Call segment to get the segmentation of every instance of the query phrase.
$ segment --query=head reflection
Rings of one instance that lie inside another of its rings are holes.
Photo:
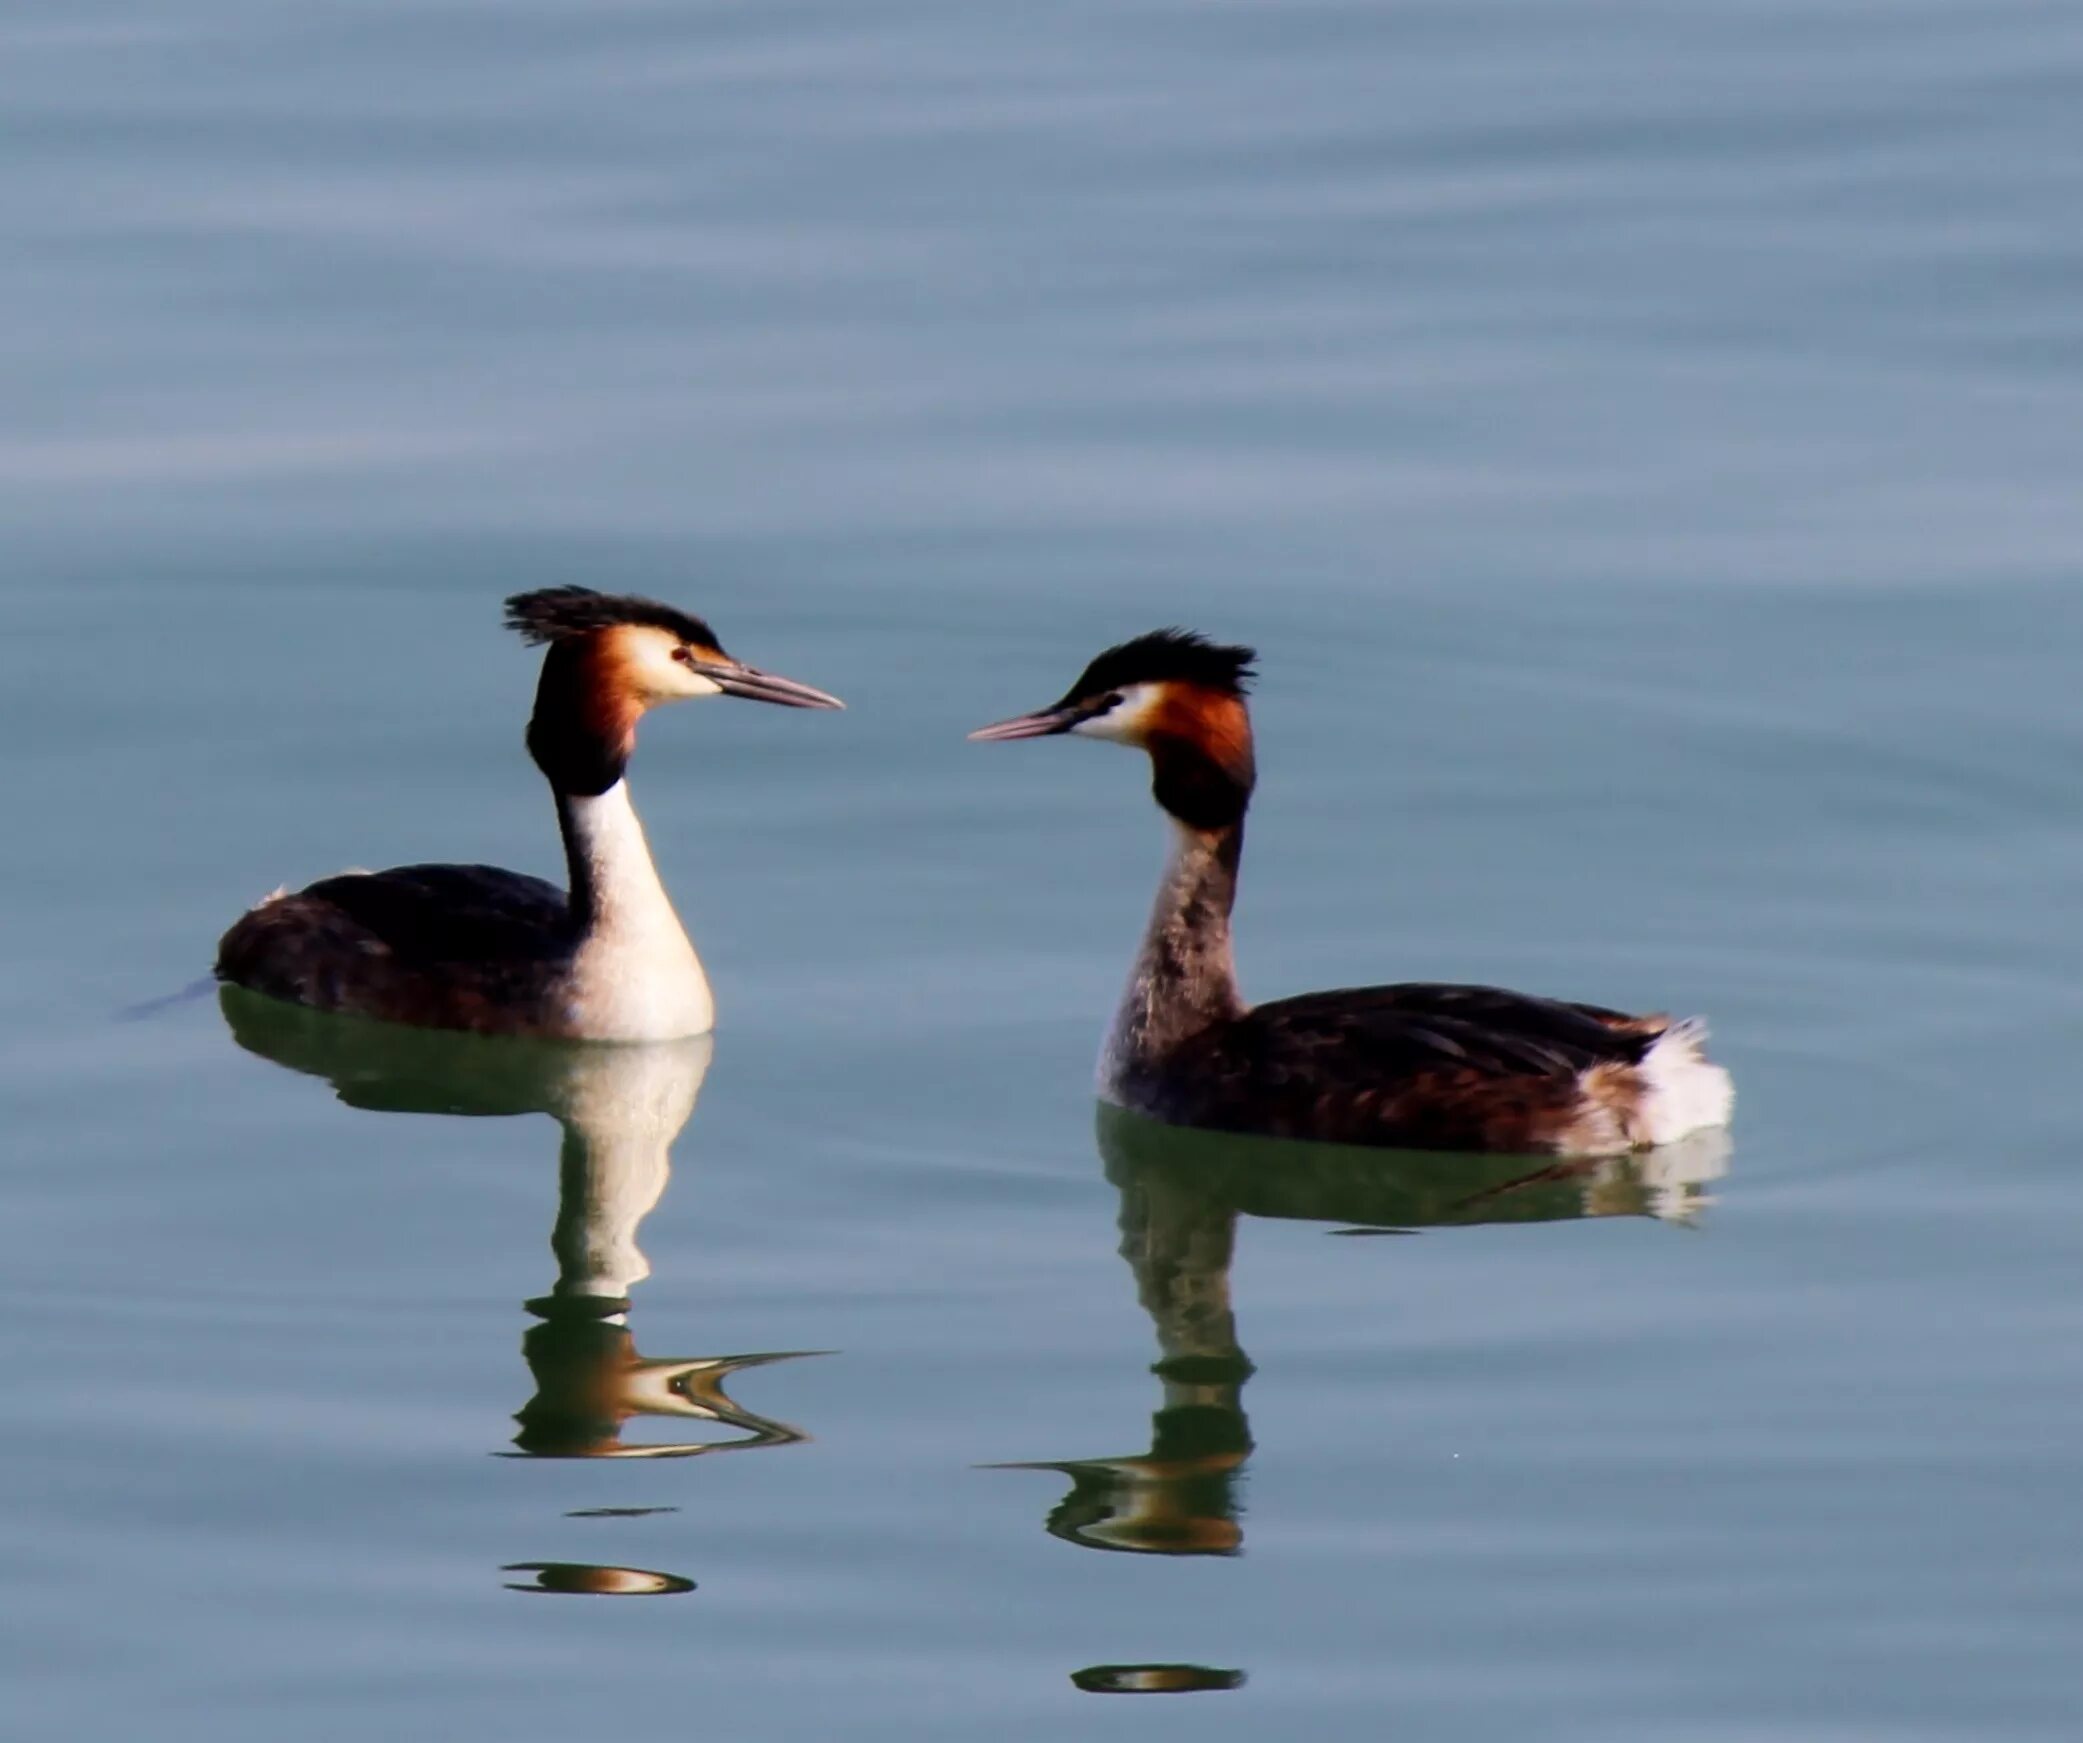
[[[1070,1479],[1070,1489],[1046,1516],[1050,1534],[1087,1548],[1176,1556],[1237,1554],[1243,1546],[1241,1483],[1253,1442],[1241,1395],[1253,1369],[1237,1337],[1229,1269],[1240,1215],[1346,1224],[1337,1233],[1387,1235],[1427,1228],[1633,1215],[1690,1225],[1707,1205],[1707,1184],[1724,1173],[1730,1148],[1724,1132],[1704,1132],[1663,1150],[1593,1161],[1388,1151],[1199,1131],[1165,1125],[1102,1103],[1098,1111],[1098,1142],[1108,1178],[1120,1192],[1120,1246],[1156,1335],[1160,1397],[1147,1453],[1005,1467],[1054,1471]]]
[[[524,1304],[534,1319],[521,1344],[535,1391],[515,1414],[514,1457],[657,1459],[789,1444],[806,1438],[796,1427],[748,1412],[727,1396],[726,1383],[735,1372],[807,1352],[651,1357],[639,1352],[629,1323],[630,1291],[650,1273],[637,1233],[669,1183],[672,1145],[692,1113],[711,1058],[708,1038],[647,1045],[551,1043],[404,1028],[302,1009],[228,987],[220,994],[224,1014],[238,1044],[274,1063],[329,1080],[343,1103],[376,1111],[482,1116],[546,1113],[561,1126],[558,1209],[550,1240],[557,1273],[547,1293]],[[618,1594],[671,1593],[692,1589],[681,1576],[572,1563],[514,1564],[538,1577],[521,1590]],[[624,1439],[633,1424],[646,1417],[736,1431],[733,1438],[664,1441]]]

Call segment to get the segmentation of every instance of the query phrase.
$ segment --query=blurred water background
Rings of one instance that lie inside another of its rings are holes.
[[[0,1665],[11,1737],[954,1737],[1380,1735],[1457,1741],[2072,1738],[2083,1589],[2079,928],[2083,13],[2007,0],[950,5],[16,0],[0,24],[0,733],[0,926],[0,1313]],[[1106,642],[1175,620],[1262,647],[1261,785],[1239,925],[1247,992],[1449,977],[1709,1014],[1741,1090],[1734,1146],[1562,1178],[1202,1149],[1094,1120],[1089,1069],[1161,852],[1137,768],[1080,746],[968,747],[967,727],[1047,700]],[[654,592],[709,615],[734,653],[846,695],[845,717],[709,706],[650,724],[633,784],[722,1008],[715,1052],[623,1063],[629,1084],[365,1048],[201,999],[126,1023],[113,1014],[204,973],[217,931],[265,889],[349,865],[451,857],[557,871],[549,807],[519,747],[532,663],[496,626],[503,593],[561,581]],[[582,1457],[721,1441],[732,1456]]]

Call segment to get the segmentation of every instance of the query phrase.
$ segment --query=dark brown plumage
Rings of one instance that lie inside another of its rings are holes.
[[[578,938],[565,893],[544,880],[486,865],[429,864],[330,877],[266,901],[240,918],[221,939],[214,973],[222,980],[296,1004],[433,1028],[503,1034],[557,1032],[544,1016],[552,1008]]]
[[[1171,1123],[1227,1131],[1422,1150],[1533,1153],[1549,1150],[1585,1116],[1589,1073],[1622,1115],[1638,1094],[1631,1075],[1669,1022],[1486,987],[1414,983],[1313,993],[1252,1007],[1233,1020],[1203,1028],[1167,1053],[1163,1070],[1135,1083],[1133,1105]]]

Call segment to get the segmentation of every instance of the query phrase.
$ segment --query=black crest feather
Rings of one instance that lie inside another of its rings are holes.
[[[1181,681],[1239,696],[1246,694],[1256,674],[1252,663],[1257,653],[1249,647],[1218,644],[1195,632],[1171,626],[1146,634],[1107,650],[1093,660],[1065,697],[1070,700],[1143,683]]]
[[[722,651],[714,632],[703,619],[663,603],[636,596],[603,594],[581,586],[561,586],[514,595],[505,602],[505,626],[519,633],[530,645],[543,645],[593,633],[616,626],[633,624],[660,628],[686,641]]]

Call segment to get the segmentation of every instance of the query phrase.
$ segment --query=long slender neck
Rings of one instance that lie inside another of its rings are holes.
[[[664,927],[684,937],[684,931],[660,878],[625,780],[618,780],[603,793],[591,796],[556,793],[559,824],[566,852],[573,921],[579,933],[647,934]]]
[[[1173,843],[1146,931],[1111,1031],[1102,1063],[1102,1089],[1162,1060],[1177,1045],[1214,1024],[1240,1016],[1247,1009],[1237,988],[1230,925],[1243,839],[1242,813],[1232,822],[1207,830],[1170,818]]]
[[[552,647],[545,658],[527,738],[529,750],[553,789],[567,859],[573,924],[581,936],[604,932],[684,934],[662,886],[624,777],[642,707],[614,682],[612,652],[600,637]]]
[[[1237,1018],[1247,1009],[1237,987],[1230,928],[1247,812],[1256,777],[1249,719],[1241,695],[1202,692],[1178,700],[1144,741],[1152,762],[1153,796],[1171,824],[1172,846],[1144,937],[1101,1058],[1099,1090],[1108,1097],[1132,1096],[1136,1079],[1157,1072],[1175,1048],[1214,1025]]]

